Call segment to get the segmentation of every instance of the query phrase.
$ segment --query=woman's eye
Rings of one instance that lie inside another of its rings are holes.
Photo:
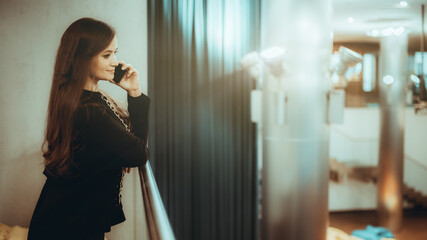
[[[111,56],[111,54],[108,54],[103,56],[106,58],[107,58]],[[117,54],[118,51],[115,51],[114,54]]]

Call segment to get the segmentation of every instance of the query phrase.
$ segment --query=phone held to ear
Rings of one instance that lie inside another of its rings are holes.
[[[123,77],[124,75],[127,71],[128,70],[122,70],[121,67],[122,69],[122,64],[119,64],[115,69],[113,81],[117,83],[119,83]]]

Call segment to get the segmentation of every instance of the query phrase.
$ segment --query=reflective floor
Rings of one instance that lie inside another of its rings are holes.
[[[403,226],[399,232],[393,232],[396,240],[427,240],[427,209],[423,209],[419,210],[404,210]],[[354,230],[359,229],[365,229],[366,225],[370,224],[370,225],[376,226],[376,213],[373,211],[360,211],[356,212],[338,212],[330,213],[330,226],[333,227],[338,228],[349,234]]]

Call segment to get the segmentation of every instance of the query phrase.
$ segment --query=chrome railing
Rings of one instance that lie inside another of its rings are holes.
[[[427,165],[426,165],[418,160],[417,160],[414,158],[406,154],[404,156],[405,159],[414,163],[425,170],[427,170]]]
[[[151,167],[150,162],[148,161],[143,167],[139,167],[139,174],[143,196],[144,207],[146,216],[148,230],[148,234],[151,240],[173,240],[175,239],[172,228],[170,223],[166,212],[159,192],[157,186]]]

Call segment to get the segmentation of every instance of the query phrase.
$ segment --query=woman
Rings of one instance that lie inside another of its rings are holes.
[[[44,150],[46,183],[43,188],[31,220],[28,239],[104,239],[104,232],[110,231],[110,227],[125,220],[122,208],[120,193],[124,169],[144,165],[148,157],[147,148],[149,98],[141,93],[138,73],[132,66],[116,60],[117,42],[114,30],[105,23],[89,18],[82,18],[71,24],[62,36],[56,59],[48,109],[47,124],[45,135]],[[128,71],[117,85],[128,92],[128,111],[117,105],[113,99],[98,89],[98,82],[103,79],[115,84],[113,80],[115,67],[123,63],[122,69]]]

